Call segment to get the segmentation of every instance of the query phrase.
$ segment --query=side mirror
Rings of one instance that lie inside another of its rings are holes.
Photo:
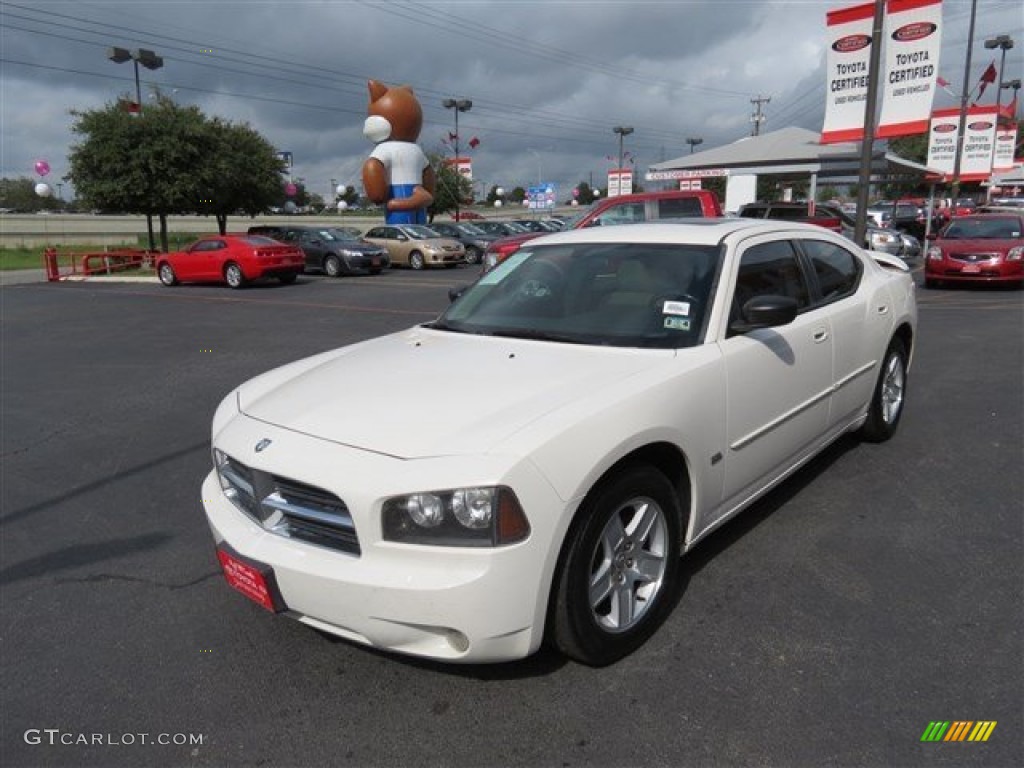
[[[450,303],[454,303],[470,286],[470,284],[462,284],[462,285],[451,287],[448,291],[448,295]]]
[[[408,241],[408,237],[404,235],[398,235],[396,239],[401,242],[405,242]]]
[[[741,318],[730,325],[729,330],[731,335],[742,334],[758,329],[786,325],[793,321],[797,315],[799,306],[795,298],[774,295],[761,295],[748,300],[741,308]]]

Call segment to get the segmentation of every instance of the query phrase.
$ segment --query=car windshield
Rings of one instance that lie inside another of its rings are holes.
[[[363,237],[359,230],[352,228],[330,228],[329,231],[330,235],[335,239],[344,241],[359,240]]]
[[[946,229],[942,236],[945,239],[990,239],[1007,240],[1022,239],[1021,219],[1014,217],[988,217],[973,219],[955,219]]]
[[[721,251],[717,245],[590,243],[523,247],[466,290],[431,327],[456,332],[603,346],[674,348],[696,346],[702,339]]]
[[[484,235],[488,234],[474,224],[464,223],[460,223],[455,225],[459,231],[468,236],[478,236]]]
[[[562,228],[564,230],[570,230],[577,229],[581,221],[592,212],[596,204],[596,201],[586,208],[570,216],[565,222]]]
[[[411,238],[416,240],[431,239],[441,237],[438,233],[428,227],[420,225],[407,225],[402,227],[402,231]]]

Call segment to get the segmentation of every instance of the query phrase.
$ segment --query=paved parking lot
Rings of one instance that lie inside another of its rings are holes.
[[[233,292],[223,288],[94,283],[14,285],[2,288],[2,551],[0,557],[3,705],[0,760],[4,765],[229,766],[650,766],[711,765],[1016,766],[1024,764],[1024,593],[1021,465],[1024,458],[1024,292],[977,290],[920,292],[921,322],[907,410],[899,435],[879,447],[844,439],[787,483],[706,541],[684,561],[685,590],[667,622],[642,650],[609,669],[583,668],[545,652],[520,663],[479,667],[448,667],[375,653],[265,613],[226,587],[219,573],[198,493],[209,466],[209,422],[216,404],[236,383],[280,363],[427,320],[447,304],[447,287],[476,273],[467,269],[338,280],[318,278]],[[934,720],[997,721],[987,743],[921,743],[922,732]],[[361,390],[321,393],[358,409]],[[411,380],[407,396],[430,402]]]

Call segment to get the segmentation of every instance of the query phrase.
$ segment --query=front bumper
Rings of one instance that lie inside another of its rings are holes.
[[[331,491],[347,503],[359,538],[358,556],[274,534],[237,508],[223,493],[215,471],[208,475],[202,486],[204,508],[216,543],[225,542],[244,558],[272,567],[287,615],[316,628],[356,642],[386,650],[456,662],[493,662],[521,658],[535,651],[541,643],[548,592],[557,551],[550,552],[561,501],[529,462],[510,463],[482,457],[404,461],[273,428],[241,416],[233,420],[217,439],[218,448],[268,472]],[[533,531],[526,541],[500,548],[463,548],[399,544],[381,539],[380,507],[386,497],[408,491],[467,485],[467,468],[473,484],[505,484],[514,489],[529,517]],[[269,435],[273,447],[255,455],[251,446]],[[553,512],[546,518],[529,511],[537,509]]]
[[[1001,284],[1019,284],[1024,282],[1024,266],[1020,260],[1010,261],[985,261],[969,262],[946,258],[942,260],[926,259],[925,270],[925,278],[935,280],[953,282],[975,282]]]

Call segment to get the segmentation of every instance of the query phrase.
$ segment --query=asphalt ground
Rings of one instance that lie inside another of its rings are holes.
[[[868,445],[846,438],[684,558],[685,587],[667,624],[639,651],[611,668],[588,669],[545,651],[518,663],[477,667],[444,666],[381,653],[325,637],[293,621],[269,615],[227,587],[219,572],[198,494],[209,465],[209,424],[220,398],[242,380],[284,362],[427,320],[446,305],[448,286],[475,273],[469,269],[336,280],[315,278],[235,292],[219,287],[86,283],[12,285],[0,289],[2,325],[2,537],[0,543],[0,646],[3,690],[0,765],[23,766],[1024,766],[1024,563],[1021,468],[1024,457],[1024,292],[965,289],[920,292],[920,329],[901,432],[885,445]],[[931,721],[996,721],[987,743],[920,741]],[[359,407],[360,391],[326,391],[322,394]],[[407,396],[431,401],[411,380]]]

